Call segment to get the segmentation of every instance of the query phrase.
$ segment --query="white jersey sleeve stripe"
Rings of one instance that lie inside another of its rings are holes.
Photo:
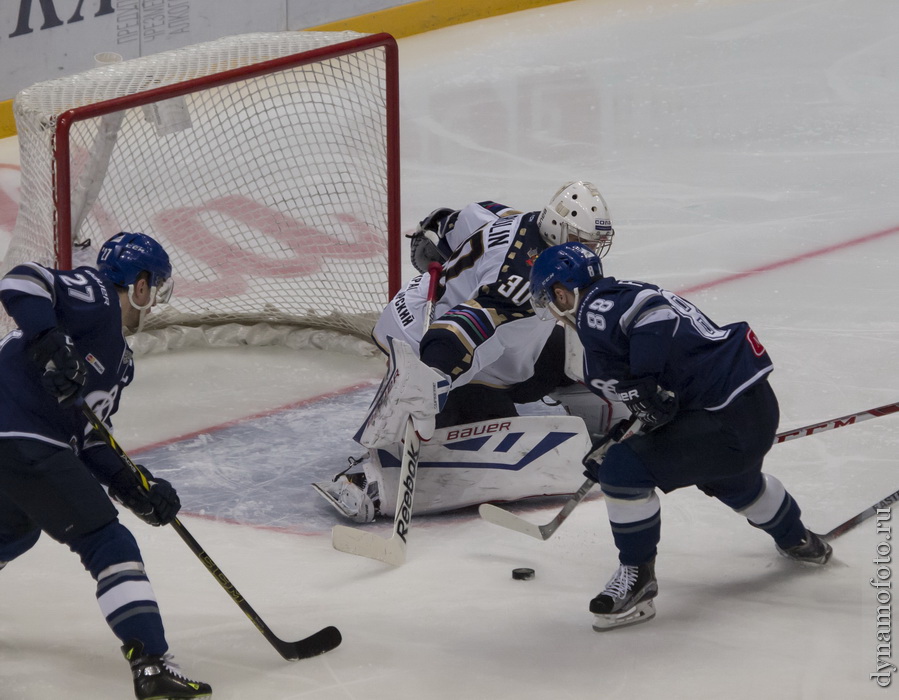
[[[677,320],[678,316],[671,307],[656,307],[640,315],[632,327],[637,328],[656,322],[671,320]]]
[[[653,297],[660,296],[655,290],[649,289],[644,289],[635,296],[634,301],[631,305],[621,316],[619,322],[622,331],[627,335],[628,329],[640,313],[646,303],[650,301]]]
[[[10,276],[6,276],[0,283],[0,291],[11,291],[20,292],[32,296],[44,298],[53,301],[53,295],[42,285],[36,280],[32,278]]]

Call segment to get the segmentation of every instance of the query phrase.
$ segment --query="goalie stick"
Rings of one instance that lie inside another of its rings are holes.
[[[277,637],[260,617],[177,518],[170,523],[175,530],[210,573],[266,639],[286,660],[293,661],[308,658],[322,654],[336,648],[343,640],[337,627],[329,626],[305,638],[295,642],[284,641]],[[123,462],[138,478],[144,488],[149,489],[150,486],[144,474],[118,444],[106,426],[86,403],[81,403],[82,411],[92,426]]]
[[[492,504],[482,504],[479,508],[479,513],[482,518],[494,524],[543,540],[549,539],[575,508],[586,496],[596,483],[591,479],[587,479],[575,493],[568,499],[560,512],[550,521],[544,525],[537,525],[506,510]],[[775,437],[775,444],[842,427],[874,418],[899,412],[899,402],[873,408],[826,421],[779,433]],[[827,534],[825,538],[836,537],[874,514],[878,504],[869,508]],[[895,493],[880,503],[896,501]],[[606,449],[612,446],[613,442],[608,442]]]
[[[407,538],[411,521],[414,493],[421,447],[421,441],[414,428],[413,421],[409,418],[405,427],[403,456],[400,468],[399,483],[393,532],[390,538],[384,538],[372,532],[342,525],[335,525],[332,531],[332,546],[339,551],[375,559],[396,566],[404,564],[406,555]],[[424,317],[424,331],[426,332],[431,323],[435,304],[437,287],[442,271],[442,266],[435,261],[428,266],[429,278],[429,285]]]

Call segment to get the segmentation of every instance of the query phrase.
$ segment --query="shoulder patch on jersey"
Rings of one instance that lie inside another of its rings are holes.
[[[86,362],[95,370],[101,375],[105,373],[105,368],[103,364],[92,353],[88,353],[85,357]]]

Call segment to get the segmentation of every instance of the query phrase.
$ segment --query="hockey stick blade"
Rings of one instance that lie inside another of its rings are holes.
[[[292,643],[279,639],[251,606],[177,517],[170,522],[172,527],[207,570],[264,637],[286,660],[292,661],[320,655],[337,647],[342,641],[340,633],[335,627],[329,626],[304,639]],[[145,488],[150,489],[145,475],[120,446],[106,426],[86,403],[81,403],[81,410],[93,428],[116,454],[126,467],[132,471]]]
[[[510,512],[490,504],[482,504],[479,508],[479,513],[482,518],[492,523],[530,536],[536,539],[547,540],[569,516],[575,508],[587,495],[596,483],[593,479],[588,478],[568,500],[558,514],[549,522],[544,525],[536,525]],[[628,438],[640,430],[642,423],[636,418],[631,416],[623,427],[621,436],[616,440],[610,440],[587,456],[591,459],[601,461],[608,450],[615,444]]]
[[[867,508],[843,523],[837,526],[821,537],[828,542],[844,534],[875,515],[879,509],[883,509],[888,508],[894,504],[899,502],[899,489],[877,503]]]
[[[268,639],[283,658],[289,661],[296,661],[317,656],[332,650],[341,644],[342,640],[341,634],[335,626],[328,626],[301,640],[294,642],[286,642],[275,637]]]
[[[404,541],[396,535],[389,538],[383,538],[371,532],[336,524],[332,530],[332,546],[339,551],[378,560],[396,567],[404,563],[406,546]]]
[[[551,532],[547,533],[543,530],[552,524],[544,526],[537,525],[493,504],[486,503],[479,506],[479,513],[480,517],[489,522],[502,527],[527,535],[536,539],[545,540],[553,533]]]
[[[479,508],[479,513],[482,518],[492,523],[527,535],[536,539],[545,540],[549,539],[574,509],[586,496],[596,483],[591,479],[587,479],[575,493],[568,500],[563,508],[551,521],[544,525],[538,525],[524,519],[510,512],[491,504],[482,504]]]

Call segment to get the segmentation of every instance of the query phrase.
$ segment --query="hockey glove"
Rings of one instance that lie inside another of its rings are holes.
[[[618,397],[643,424],[643,432],[649,432],[667,423],[674,418],[678,409],[677,397],[672,393],[661,389],[654,380],[648,377],[618,382],[615,388]]]
[[[435,416],[444,407],[450,387],[450,381],[444,374],[423,363],[406,342],[389,337],[390,353],[388,370],[370,407],[365,422],[354,438],[364,446],[372,449],[399,444],[403,438],[407,421],[411,419],[414,427],[421,439],[427,440],[432,437],[435,429]]]
[[[446,232],[455,222],[457,211],[449,208],[437,208],[420,222],[415,231],[407,236],[410,240],[411,263],[421,273],[426,272],[431,262],[444,263],[451,251],[445,240]]]
[[[56,327],[41,333],[30,346],[30,357],[43,371],[41,379],[44,389],[57,398],[61,406],[69,407],[80,397],[86,378],[86,365],[78,355],[71,337]]]
[[[583,466],[585,467],[584,476],[598,483],[599,483],[599,468],[602,463],[606,453],[612,444],[619,442],[629,434],[631,429],[631,422],[628,418],[618,422],[610,429],[608,433],[600,437],[593,441],[590,452],[586,455],[582,461]]]
[[[143,466],[137,465],[148,481],[149,490],[145,488],[137,477],[128,469],[121,470],[113,476],[108,491],[111,498],[127,508],[148,524],[155,526],[167,525],[174,520],[181,507],[180,500],[173,486],[167,480],[154,478]]]

